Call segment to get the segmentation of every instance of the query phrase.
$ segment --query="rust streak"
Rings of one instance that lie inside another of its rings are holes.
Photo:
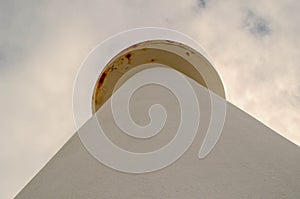
[[[104,71],[100,78],[98,82],[97,88],[99,89],[103,83],[105,79],[106,75],[107,77],[107,73],[108,72]]]

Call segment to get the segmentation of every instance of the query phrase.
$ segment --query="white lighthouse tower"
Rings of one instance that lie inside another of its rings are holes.
[[[300,148],[254,118],[227,101],[223,83],[211,61],[199,46],[189,38],[175,31],[153,28],[130,30],[104,42],[95,49],[86,60],[75,84],[74,97],[74,114],[78,129],[70,139],[45,166],[20,192],[15,198],[19,199],[46,198],[52,199],[57,198],[105,198],[109,199],[122,198],[179,198],[300,198]],[[114,97],[123,92],[132,94],[126,108],[119,100],[114,104]],[[147,128],[156,122],[156,118],[160,118],[157,122],[157,126],[163,124],[158,133],[148,134]],[[116,122],[129,109],[132,121]],[[137,82],[142,85],[131,93],[126,86]],[[176,77],[180,74],[186,80],[171,79],[173,70]],[[126,133],[124,128],[136,130],[136,134]],[[146,81],[149,76],[153,79],[152,84],[139,83]],[[194,120],[197,124],[197,129],[193,131]],[[160,113],[166,113],[167,118],[161,117]],[[182,83],[186,83],[191,87],[184,87]],[[188,93],[189,89],[193,90],[192,95]],[[128,124],[133,121],[136,126]]]

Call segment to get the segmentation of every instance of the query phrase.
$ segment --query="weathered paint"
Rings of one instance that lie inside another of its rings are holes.
[[[92,108],[94,113],[102,106],[104,102],[108,100],[117,87],[117,83],[121,77],[127,79],[129,78],[140,70],[135,70],[135,73],[127,73],[134,68],[136,69],[141,65],[149,63],[158,63],[174,69],[186,75],[202,85],[208,87],[203,77],[207,75],[206,80],[209,79],[215,82],[210,89],[225,99],[225,92],[221,80],[211,63],[202,55],[193,49],[183,44],[174,41],[166,40],[153,40],[139,43],[131,46],[121,52],[113,58],[111,60],[105,67],[101,74],[100,74],[96,85],[95,85],[92,102]],[[204,74],[200,74],[198,71],[204,71]]]

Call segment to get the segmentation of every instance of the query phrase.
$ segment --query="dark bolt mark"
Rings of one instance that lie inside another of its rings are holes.
[[[190,56],[190,53],[188,52],[185,53],[187,54],[185,55]]]
[[[154,59],[151,59],[151,62],[154,62]]]
[[[170,43],[176,43],[174,41],[170,40],[165,40]]]
[[[135,44],[130,47],[131,48],[135,48],[139,46],[138,44]]]

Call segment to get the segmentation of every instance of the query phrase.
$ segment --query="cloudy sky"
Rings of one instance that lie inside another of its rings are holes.
[[[94,46],[113,34],[136,27],[155,26],[175,29],[192,37],[204,47],[216,65],[224,81],[229,101],[247,112],[268,126],[300,146],[300,38],[300,1],[296,0],[277,1],[273,0],[177,0],[157,0],[150,1],[140,0],[81,1],[77,0],[47,1],[8,1],[0,0],[0,87],[1,91],[0,102],[1,117],[0,124],[0,198],[11,198],[28,182],[72,135],[75,129],[72,114],[72,86],[78,69],[82,61]]]

